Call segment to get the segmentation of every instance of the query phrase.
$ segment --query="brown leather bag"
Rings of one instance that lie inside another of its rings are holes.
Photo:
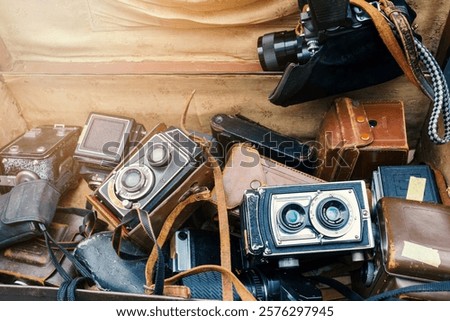
[[[407,286],[436,281],[442,281],[450,279],[450,227],[450,207],[440,204],[426,203],[396,198],[382,198],[378,204],[377,208],[380,230],[380,242],[376,249],[376,253],[373,261],[374,265],[365,268],[365,273],[367,281],[365,285],[357,278],[354,283],[356,290],[366,297]],[[406,293],[403,298],[413,299],[440,300],[450,300],[450,292],[422,293]]]
[[[318,158],[321,162],[317,168],[315,176],[328,181],[337,181],[355,179],[364,179],[368,181],[372,178],[372,173],[379,165],[402,165],[407,163],[409,149],[407,142],[403,102],[399,101],[360,102],[345,98],[337,98],[333,106],[324,118],[317,138]]]

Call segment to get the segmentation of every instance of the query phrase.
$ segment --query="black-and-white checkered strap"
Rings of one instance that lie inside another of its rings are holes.
[[[430,73],[434,97],[433,98],[433,106],[428,127],[428,134],[431,141],[437,144],[444,144],[450,142],[450,97],[447,83],[443,73],[439,65],[433,56],[423,44],[419,40],[415,39],[415,43],[419,54],[419,57],[426,70]],[[439,118],[442,113],[444,130],[443,137],[440,136],[438,128]]]

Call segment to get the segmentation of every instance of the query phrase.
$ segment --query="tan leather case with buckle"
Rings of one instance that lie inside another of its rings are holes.
[[[328,181],[338,181],[354,179],[360,179],[371,180],[372,172],[380,165],[402,165],[407,163],[409,148],[408,149],[403,103],[399,101],[360,102],[345,98],[338,98],[323,120],[317,140],[318,146],[318,159],[322,161],[314,175]]]

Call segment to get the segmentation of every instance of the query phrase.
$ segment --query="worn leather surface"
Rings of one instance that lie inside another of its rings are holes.
[[[223,171],[224,188],[226,196],[226,204],[228,209],[233,209],[237,207],[241,204],[245,190],[256,188],[260,186],[271,186],[280,185],[301,184],[316,183],[325,181],[316,177],[284,165],[271,159],[259,154],[257,150],[247,144],[235,144],[229,152],[229,158]],[[216,202],[214,192],[211,201]]]
[[[450,242],[450,207],[439,204],[424,203],[393,198],[384,198],[380,201],[378,209],[382,242],[383,263],[387,273],[401,276],[431,280],[447,280],[450,276],[450,250],[448,246]]]
[[[27,283],[34,284],[59,286],[64,281],[61,276],[57,273],[48,253],[48,249],[43,238],[37,238],[13,245],[0,251],[0,273],[12,281],[17,280],[23,281]],[[83,217],[61,211],[57,211],[52,223],[49,226],[49,234],[58,242],[69,242],[76,241],[79,237],[79,227],[83,225]],[[63,256],[61,251],[55,251],[56,259],[61,262],[64,268],[75,276],[75,271],[69,260],[63,260]]]
[[[46,180],[36,180],[22,183],[16,186],[8,193],[0,196],[0,248],[6,247],[18,242],[28,240],[40,234],[37,223],[41,223],[48,226],[53,219],[60,194],[52,184]]]
[[[144,272],[145,270],[146,258],[144,253],[140,252],[133,243],[125,240],[122,243],[122,247],[126,252],[141,253],[142,257],[140,259],[136,254],[136,259],[131,260],[126,260],[119,257],[112,246],[111,232],[102,232],[94,235],[79,243],[74,253],[75,257],[89,270],[97,286],[101,289],[109,291],[114,291],[130,293],[144,293],[145,276]]]
[[[360,179],[371,180],[372,172],[380,165],[401,165],[406,164],[409,150],[407,142],[403,103],[399,101],[356,101],[345,97],[336,99],[334,104],[325,116],[317,137],[318,158],[321,162],[317,168],[315,176],[328,181],[334,181],[354,179]]]

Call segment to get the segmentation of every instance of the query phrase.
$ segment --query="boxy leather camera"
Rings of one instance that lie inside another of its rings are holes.
[[[173,127],[164,131],[147,135],[141,142],[141,146],[133,151],[127,158],[112,171],[110,176],[100,185],[95,194],[120,220],[133,208],[137,207],[150,212],[162,201],[190,174],[202,163],[202,149],[179,129]]]
[[[268,187],[261,187],[255,190],[246,190],[241,208],[242,232],[245,252],[249,256],[260,258],[286,258],[309,254],[358,251],[373,248],[374,241],[370,211],[366,189],[364,181],[349,181],[344,182]]]

